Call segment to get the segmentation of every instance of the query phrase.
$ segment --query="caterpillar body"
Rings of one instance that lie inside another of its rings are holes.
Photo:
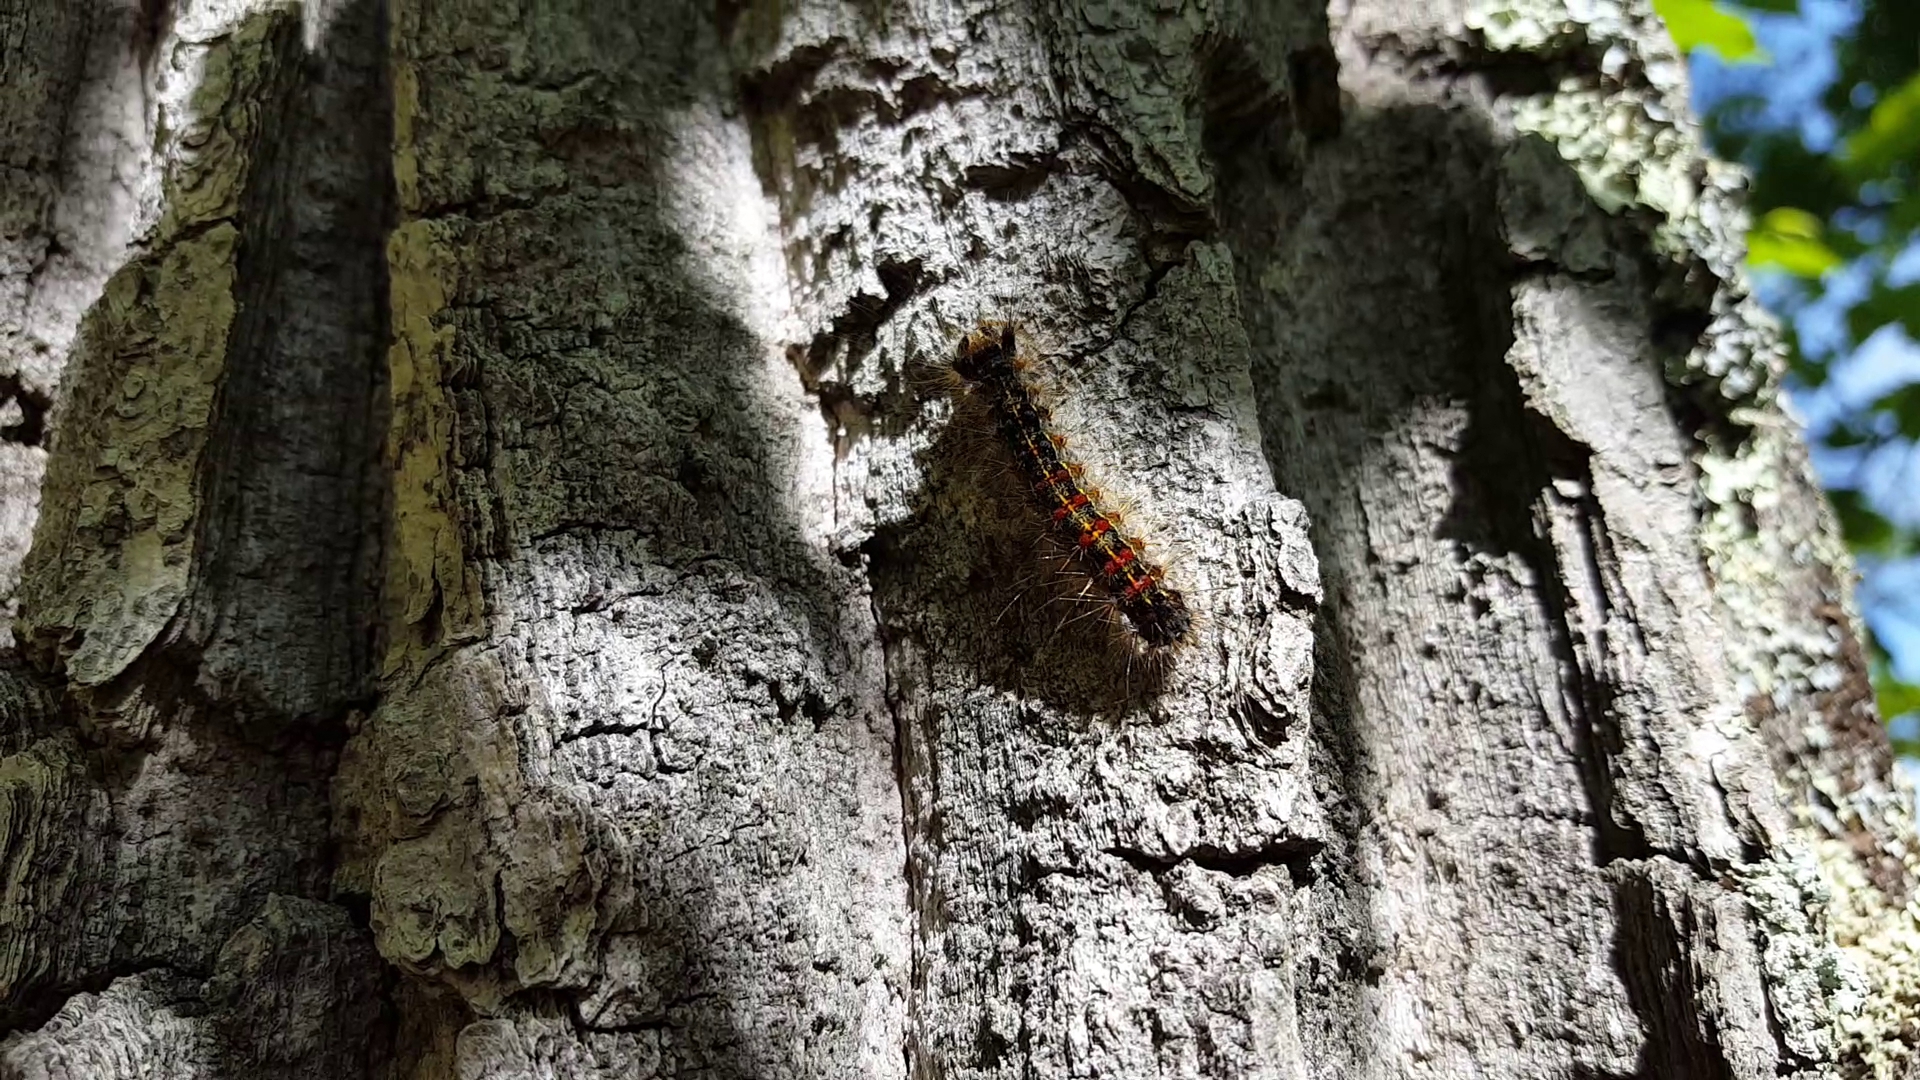
[[[1142,643],[1152,650],[1165,650],[1188,639],[1194,619],[1181,593],[1163,582],[1163,569],[1144,556],[1142,544],[1127,535],[1099,493],[1082,482],[1082,468],[1063,453],[1065,440],[1053,430],[1050,410],[1036,395],[1018,359],[1014,328],[988,325],[962,337],[952,369],[968,391],[979,398],[991,418],[996,433],[1014,458],[1020,478],[1051,531],[1069,547],[1071,563],[1104,591]]]

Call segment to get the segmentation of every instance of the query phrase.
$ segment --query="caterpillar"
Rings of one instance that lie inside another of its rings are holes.
[[[1082,467],[1064,454],[1065,439],[1052,429],[1052,412],[1036,395],[1019,361],[1013,327],[987,324],[961,338],[952,369],[968,392],[978,396],[991,418],[995,432],[1015,459],[1018,474],[1051,530],[1070,549],[1070,562],[1102,589],[1144,645],[1156,651],[1184,642],[1193,627],[1193,617],[1181,593],[1163,582],[1164,570],[1144,556],[1142,544],[1127,535],[1099,493],[1082,482]]]

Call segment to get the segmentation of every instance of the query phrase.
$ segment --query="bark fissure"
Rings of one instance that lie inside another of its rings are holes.
[[[1324,850],[1324,844],[1313,840],[1279,839],[1254,849],[1223,849],[1209,845],[1169,853],[1155,853],[1128,847],[1107,847],[1103,852],[1157,878],[1187,862],[1204,870],[1245,879],[1267,868],[1281,868],[1295,887],[1313,884],[1315,877],[1312,861]]]

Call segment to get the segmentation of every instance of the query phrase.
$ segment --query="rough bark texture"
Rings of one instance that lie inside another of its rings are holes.
[[[1738,273],[1739,178],[1700,154],[1679,62],[1644,7],[1548,0],[964,4],[195,0],[1,5],[0,576],[18,645],[0,666],[0,1075],[417,1077],[1896,1076],[1916,1038],[1912,835],[1864,689],[1840,550],[1777,398],[1780,352]],[[1134,516],[1202,617],[1196,642],[1168,665],[1142,664],[1119,631],[1071,602],[969,417],[921,373],[981,318],[1017,319],[1078,453]]]
[[[6,95],[9,122],[46,147],[8,165],[33,175],[7,195],[44,191],[18,234],[20,276],[9,280],[8,354],[23,392],[58,397],[35,542],[20,573],[18,644],[7,664],[5,886],[0,901],[0,1008],[14,1033],[0,1044],[0,1068],[12,1075],[359,1075],[377,1059],[388,973],[364,927],[332,900],[329,783],[349,711],[371,694],[372,553],[380,530],[376,411],[388,194],[384,28],[363,9],[289,8],[206,3],[176,8],[26,4],[5,11],[7,82],[45,75],[46,97]],[[31,491],[8,512],[30,513]]]

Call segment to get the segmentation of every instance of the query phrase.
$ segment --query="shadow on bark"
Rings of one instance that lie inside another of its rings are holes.
[[[1391,938],[1375,921],[1369,891],[1380,887],[1355,861],[1384,825],[1374,817],[1386,791],[1380,754],[1405,756],[1406,746],[1375,745],[1383,730],[1419,731],[1425,722],[1411,703],[1404,714],[1364,717],[1355,712],[1379,704],[1395,640],[1418,629],[1381,625],[1374,579],[1418,582],[1422,566],[1457,564],[1463,580],[1512,557],[1530,569],[1535,618],[1549,627],[1569,709],[1594,868],[1613,865],[1611,963],[1642,1030],[1638,1075],[1666,1075],[1666,1065],[1706,1076],[1725,1071],[1724,1053],[1710,1031],[1672,1017],[1668,993],[1685,997],[1699,988],[1668,986],[1690,927],[1649,909],[1634,861],[1652,854],[1644,835],[1615,808],[1609,761],[1620,741],[1606,677],[1583,668],[1562,589],[1585,586],[1586,567],[1565,566],[1541,526],[1542,507],[1563,491],[1590,488],[1587,454],[1529,404],[1507,356],[1514,343],[1512,290],[1530,275],[1569,271],[1514,256],[1501,230],[1501,155],[1513,151],[1465,111],[1414,104],[1349,115],[1340,140],[1290,147],[1286,132],[1269,132],[1223,163],[1223,233],[1235,252],[1254,359],[1262,431],[1278,488],[1308,504],[1327,592],[1315,661],[1314,739],[1350,798],[1335,801],[1346,842],[1326,855],[1327,883],[1344,900],[1322,918],[1329,940],[1347,943],[1369,975]],[[1327,1032],[1322,1060],[1366,1072],[1365,1010],[1338,996],[1300,1002],[1303,1029]],[[1649,291],[1672,271],[1647,254],[1638,224],[1584,203],[1579,213],[1605,223],[1607,248],[1623,255],[1627,280]],[[1474,635],[1502,633],[1477,589],[1464,587],[1438,601],[1453,611],[1439,648],[1473,651]],[[1426,787],[1427,809],[1447,821],[1453,777],[1408,777],[1401,761],[1396,783]],[[1519,739],[1511,715],[1472,718],[1498,740]],[[1538,154],[1569,190],[1584,190],[1569,167],[1549,148]],[[1431,451],[1451,462],[1436,489],[1415,462]],[[1413,522],[1401,540],[1382,516],[1402,512]],[[1613,272],[1600,269],[1575,279],[1611,281]],[[1687,409],[1669,397],[1678,426]],[[1481,852],[1490,867],[1500,864],[1499,852]],[[1596,1078],[1615,1073],[1576,1063]]]
[[[446,458],[464,568],[477,578],[480,609],[463,627],[443,608],[422,623],[430,672],[478,658],[501,665],[508,690],[482,746],[439,749],[474,735],[452,705],[427,696],[409,705],[434,716],[433,744],[406,748],[433,769],[441,752],[453,757],[422,813],[385,834],[373,826],[367,865],[442,825],[465,831],[500,939],[475,963],[431,953],[418,965],[480,1003],[457,1039],[463,1075],[523,1075],[591,1052],[624,1055],[664,1075],[746,1077],[793,1071],[798,1053],[856,1052],[841,982],[858,976],[816,954],[819,914],[785,895],[842,853],[817,849],[808,828],[844,727],[866,723],[847,673],[845,597],[857,595],[852,567],[822,557],[797,518],[790,450],[763,343],[725,292],[732,253],[686,216],[689,159],[714,153],[698,118],[708,103],[695,55],[708,12],[643,4],[617,16],[560,10],[529,22],[567,44],[505,72],[488,39],[450,60],[440,49],[449,30],[426,12],[402,49],[424,100],[452,116],[493,94],[469,131],[422,113],[408,151],[421,155],[418,200],[401,229],[422,222],[453,265],[434,328],[451,332],[445,374]],[[363,785],[369,817],[396,797],[380,756],[410,736],[393,702],[416,691],[397,677],[373,718]],[[408,919],[433,897],[372,885],[374,918]],[[784,1023],[742,1027],[740,1016],[780,1016]]]
[[[1143,651],[1106,598],[1086,590],[1089,579],[1068,564],[1066,547],[1049,532],[1012,472],[1006,451],[983,433],[989,422],[965,404],[923,457],[925,481],[919,510],[905,522],[880,529],[866,545],[876,604],[890,632],[913,634],[926,644],[945,647],[924,650],[963,671],[968,685],[997,688],[1015,697],[1040,701],[1091,727],[1149,703],[1165,687],[1169,661]]]
[[[1713,941],[1715,916],[1710,905],[1701,906],[1687,893],[1683,880],[1676,889],[1673,881],[1686,873],[1678,865],[1668,864],[1669,874],[1622,873],[1615,881],[1613,911],[1619,926],[1611,956],[1647,1034],[1636,1075],[1647,1077],[1698,1077],[1704,1080],[1729,1080],[1736,1075],[1718,1039],[1714,1018],[1703,1014],[1702,1002],[1713,990],[1703,977],[1712,964],[1692,954],[1687,937],[1694,935]]]

